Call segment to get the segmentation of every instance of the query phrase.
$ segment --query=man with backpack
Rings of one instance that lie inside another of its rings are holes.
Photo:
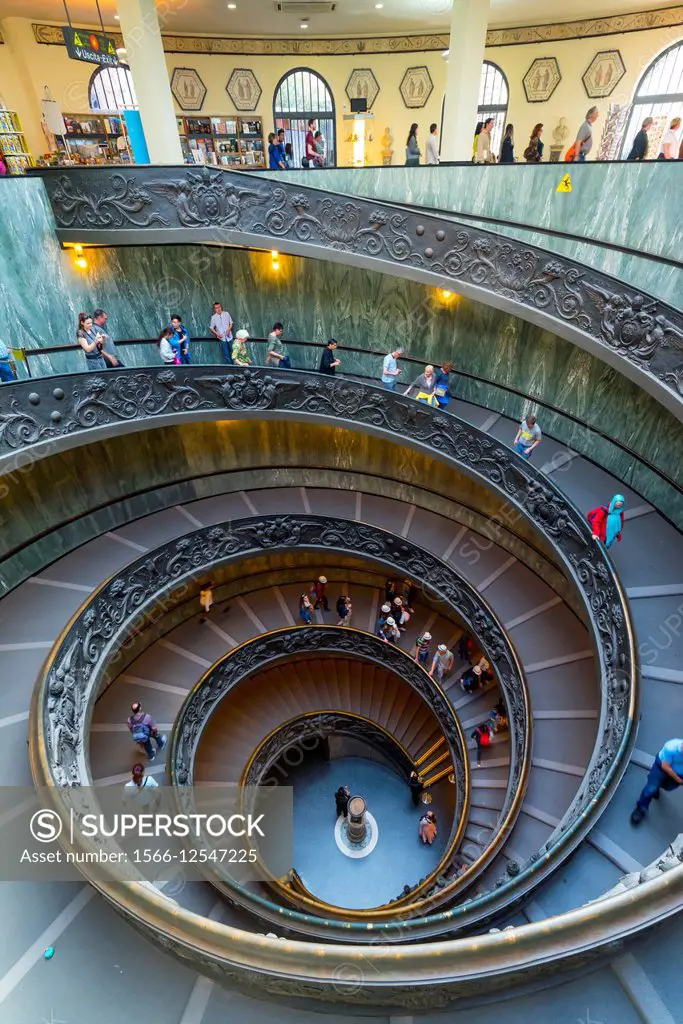
[[[163,749],[166,744],[166,736],[159,733],[156,723],[150,714],[144,712],[139,702],[134,702],[131,706],[132,713],[127,720],[128,727],[135,743],[144,748],[150,761],[154,760],[157,752]],[[155,752],[152,742],[152,738],[156,744],[157,749]]]

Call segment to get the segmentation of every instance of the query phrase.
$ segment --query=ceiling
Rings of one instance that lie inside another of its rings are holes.
[[[168,12],[161,30],[168,34],[192,34],[313,37],[323,35],[336,36],[443,32],[449,25],[451,0],[383,0],[383,8],[376,9],[376,0],[336,0],[334,13],[310,13],[308,29],[301,29],[302,18],[307,15],[277,12],[277,0],[234,0],[236,8],[229,11],[226,0],[167,0],[157,0],[157,5]],[[490,27],[505,27],[628,13],[671,6],[674,0],[575,0],[554,12],[547,0],[491,0]],[[0,19],[13,16],[65,24],[63,0],[0,0]],[[94,27],[98,22],[96,0],[66,0],[73,23]],[[105,26],[116,27],[117,0],[99,0]],[[298,0],[303,6],[317,0]]]

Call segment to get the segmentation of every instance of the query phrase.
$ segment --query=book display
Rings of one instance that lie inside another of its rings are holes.
[[[205,163],[221,166],[242,166],[265,167],[262,119],[256,118],[244,119],[228,115],[197,117],[176,116],[184,157],[188,162]]]
[[[0,109],[0,151],[5,157],[6,163],[10,174],[22,174],[28,167],[33,166],[33,159],[28,150],[26,139],[23,133],[21,124],[17,112]]]

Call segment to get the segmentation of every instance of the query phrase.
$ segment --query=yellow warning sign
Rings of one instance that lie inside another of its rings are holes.
[[[572,190],[571,178],[569,172],[563,177],[556,190],[557,193],[570,193],[574,190]]]

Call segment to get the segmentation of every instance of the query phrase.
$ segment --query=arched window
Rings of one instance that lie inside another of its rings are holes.
[[[138,105],[131,73],[127,66],[121,65],[113,68],[105,67],[97,69],[91,77],[89,87],[89,101],[91,110],[119,111],[126,109],[137,109]]]
[[[683,117],[683,41],[679,41],[671,46],[650,64],[636,87],[632,103],[632,107],[622,145],[621,157],[625,159],[630,151],[634,137],[646,117],[653,117],[656,123],[650,130],[650,142],[648,154],[649,158],[656,158],[661,136],[664,126],[668,127],[670,120],[678,116]]]
[[[497,157],[500,152],[507,117],[509,93],[507,80],[501,68],[489,61],[483,61],[477,115],[477,120],[483,121],[493,116],[495,122],[491,136],[491,150]]]
[[[306,67],[289,71],[279,82],[275,90],[273,109],[275,129],[285,128],[285,141],[292,144],[293,154],[292,167],[300,167],[305,154],[305,141],[309,119],[315,119],[325,142],[325,166],[336,166],[336,136],[334,100],[327,84],[321,76]]]

